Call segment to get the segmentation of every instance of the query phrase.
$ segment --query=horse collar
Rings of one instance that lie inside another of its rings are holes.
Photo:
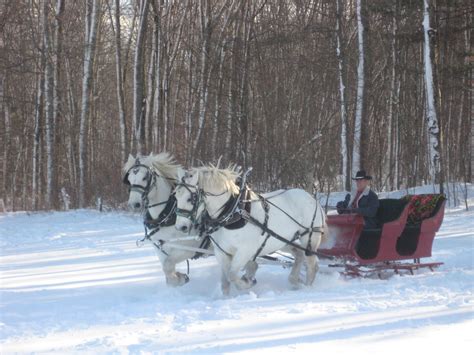
[[[174,195],[171,195],[166,204],[163,210],[156,219],[152,218],[148,209],[144,219],[145,226],[150,229],[155,228],[166,227],[174,225],[176,221],[176,199]]]

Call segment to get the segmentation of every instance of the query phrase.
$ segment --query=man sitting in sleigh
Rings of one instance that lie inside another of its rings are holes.
[[[337,203],[336,207],[339,214],[354,213],[362,215],[364,218],[364,229],[370,229],[377,228],[378,224],[376,218],[377,211],[379,207],[379,202],[377,194],[371,190],[369,185],[372,177],[365,174],[367,173],[363,170],[357,172],[356,176],[351,179],[356,180],[356,189],[351,194],[347,194],[345,200]]]

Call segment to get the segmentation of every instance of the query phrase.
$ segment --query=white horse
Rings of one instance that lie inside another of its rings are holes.
[[[241,229],[229,230],[222,227],[212,234],[215,254],[222,271],[221,277],[223,294],[227,295],[230,290],[230,285],[234,284],[238,289],[248,289],[254,284],[249,277],[239,277],[239,272],[258,255],[267,255],[282,249],[289,250],[296,258],[289,277],[290,283],[295,286],[302,282],[299,278],[302,262],[306,263],[306,285],[312,285],[319,267],[316,251],[327,232],[325,215],[318,201],[303,189],[278,190],[261,196],[252,192],[250,198],[252,202],[249,216],[285,239],[283,241],[264,232],[261,227],[249,220]],[[229,200],[240,193],[240,189],[235,182],[240,175],[234,168],[220,169],[214,166],[207,166],[190,170],[183,179],[183,183],[178,185],[175,191],[179,211],[175,226],[179,230],[185,232],[192,228],[192,219],[196,220],[206,210],[211,219],[217,219]],[[285,241],[295,241],[293,246]]]
[[[146,211],[145,222],[152,224],[160,221],[169,216],[169,221],[174,213],[173,203],[175,199],[169,200],[176,184],[184,173],[184,169],[174,161],[173,157],[167,153],[161,153],[156,155],[152,154],[148,156],[138,157],[129,156],[128,160],[123,168],[123,181],[130,186],[128,205],[134,211]],[[171,286],[181,286],[189,281],[189,277],[185,274],[176,271],[176,265],[197,255],[193,248],[203,248],[202,239],[183,240],[183,235],[175,229],[174,224],[166,223],[158,232],[152,235],[150,240],[154,245],[166,276],[166,283]]]

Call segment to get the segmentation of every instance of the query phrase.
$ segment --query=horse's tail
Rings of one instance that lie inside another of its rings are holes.
[[[318,206],[321,216],[322,222],[321,229],[322,227],[320,246],[328,243],[330,238],[329,235],[329,229],[327,224],[326,215],[324,212],[322,207],[319,201],[317,201]]]
[[[326,244],[329,240],[329,229],[326,221],[326,217],[324,213],[323,215],[323,226],[322,224],[323,231],[321,235],[321,241],[320,245],[322,244]]]

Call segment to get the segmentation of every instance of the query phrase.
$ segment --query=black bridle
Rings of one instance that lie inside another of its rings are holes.
[[[162,176],[148,166],[141,163],[137,157],[134,165],[125,173],[122,182],[129,187],[129,192],[134,191],[140,193],[144,208],[147,209],[168,203],[168,200],[149,205],[149,200],[148,196],[153,187],[156,185],[156,178],[161,177],[170,180],[170,179]],[[146,182],[145,186],[138,184],[130,184],[129,178],[130,172],[137,173],[140,168],[146,168],[146,174],[144,180]]]
[[[203,232],[205,230],[216,229],[215,225],[225,226],[233,215],[238,205],[241,201],[242,193],[240,193],[236,196],[231,196],[229,200],[224,203],[218,210],[222,212],[217,219],[213,220],[205,210],[202,214],[202,216],[198,216],[197,214],[201,204],[205,204],[205,197],[209,196],[216,197],[221,196],[228,192],[227,189],[220,193],[216,194],[209,192],[207,192],[197,186],[186,183],[183,178],[181,183],[178,184],[177,187],[183,187],[190,192],[190,202],[192,206],[192,210],[188,210],[177,208],[176,211],[176,215],[182,217],[189,219],[192,223],[193,227]]]
[[[183,178],[181,182],[176,187],[183,187],[190,192],[190,202],[192,206],[192,210],[188,210],[176,208],[176,215],[182,217],[189,219],[194,227],[198,224],[198,218],[197,213],[199,208],[204,201],[204,191],[198,187],[185,183]]]

